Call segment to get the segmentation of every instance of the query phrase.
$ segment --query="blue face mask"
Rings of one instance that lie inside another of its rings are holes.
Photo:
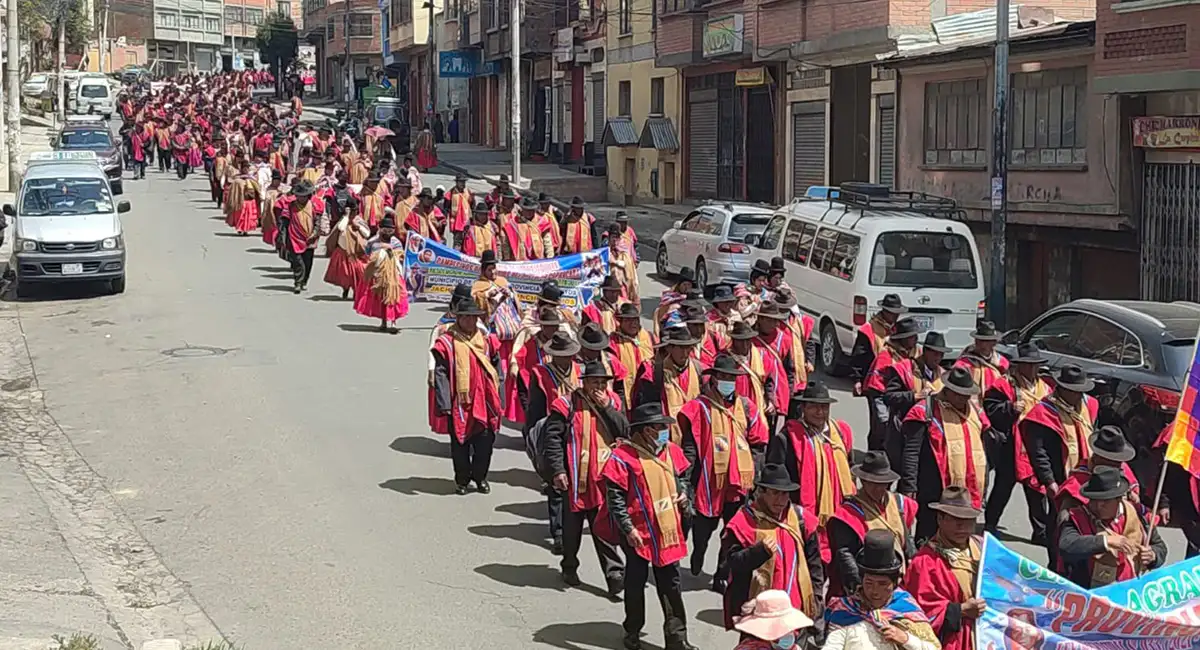
[[[670,439],[670,429],[664,429],[659,431],[656,442],[659,448],[665,447]]]
[[[789,633],[788,635],[773,642],[771,647],[777,650],[789,650],[796,646],[796,637],[795,633]]]
[[[732,380],[717,380],[715,383],[717,391],[726,399],[731,399],[735,393],[736,387],[736,381]]]

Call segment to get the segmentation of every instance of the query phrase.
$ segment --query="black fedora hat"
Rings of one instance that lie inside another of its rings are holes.
[[[609,347],[610,339],[601,326],[595,322],[591,322],[581,328],[579,334],[579,342],[582,348],[593,351],[606,349]]]
[[[452,292],[446,310],[450,315],[454,313],[459,301],[464,299],[471,300],[470,285],[465,283],[456,284]]]
[[[636,305],[626,302],[628,303],[622,303],[617,309],[616,314],[616,318],[621,319],[640,319],[641,315]]]
[[[1045,364],[1049,360],[1043,355],[1040,347],[1034,343],[1031,342],[1018,345],[1016,356],[1012,359],[1012,363],[1025,364]]]
[[[510,182],[510,178],[507,174],[501,173],[497,179],[497,183],[506,183]]]
[[[689,267],[682,267],[677,274],[677,283],[685,281],[693,283],[695,282],[695,275],[693,270]]]
[[[711,294],[711,302],[715,304],[725,302],[734,302],[737,300],[734,294],[732,287],[726,284],[718,284],[713,287]]]
[[[890,468],[890,462],[886,453],[882,451],[866,451],[861,462],[851,468],[851,473],[861,481],[868,483],[883,484],[891,484],[900,479],[899,474]]]
[[[1098,429],[1089,439],[1093,455],[1116,462],[1128,462],[1135,457],[1136,451],[1127,441],[1121,429],[1113,425],[1106,425]]]
[[[761,473],[757,476],[754,487],[791,493],[799,490],[800,486],[792,479],[784,465],[775,463],[768,463],[763,466]]]
[[[667,425],[675,423],[675,419],[664,414],[660,403],[654,402],[650,402],[638,406],[631,410],[629,414],[629,423],[631,428],[635,428],[652,425]]]
[[[454,180],[457,182],[461,181],[465,182],[467,179],[466,175],[460,172],[455,174]]]
[[[925,350],[929,350],[937,352],[946,353],[951,350],[946,344],[944,335],[939,332],[933,331],[928,331],[921,345]]]
[[[1120,498],[1128,494],[1131,488],[1130,484],[1119,468],[1108,466],[1100,466],[1094,468],[1087,482],[1079,491],[1080,495],[1090,500],[1104,500]]]
[[[968,396],[978,395],[980,390],[969,370],[963,367],[955,366],[948,371],[942,376],[944,389],[961,395]]]
[[[432,191],[429,187],[423,187],[421,191],[417,194],[417,198],[421,200],[434,200],[435,197]]]
[[[678,326],[668,328],[664,331],[660,342],[657,347],[678,346],[682,346],[689,347],[698,344],[700,340],[692,336],[689,330],[686,327]]]
[[[615,215],[615,220],[620,223],[621,222],[628,222],[629,218],[628,214],[624,211],[617,211]]]
[[[908,308],[904,306],[901,299],[898,294],[892,293],[888,293],[876,304],[884,311],[899,314],[908,312]]]
[[[544,192],[539,192],[537,199],[537,203],[550,203],[551,200],[548,194]]]
[[[489,249],[484,251],[480,256],[480,265],[483,266],[495,265],[498,263],[497,256],[494,250]]]
[[[469,298],[459,298],[453,306],[452,311],[455,316],[474,316],[483,317],[485,313],[474,301]]]
[[[473,212],[478,213],[489,213],[491,209],[485,200],[476,200],[473,210]]]
[[[395,183],[395,187],[406,188],[411,188],[412,186],[411,180],[406,176],[401,175]]]
[[[777,256],[770,259],[769,268],[772,273],[785,272],[786,268],[784,258]]]
[[[584,363],[580,374],[580,379],[593,378],[597,378],[612,379],[612,375],[600,360],[592,360]]]
[[[571,199],[570,206],[573,207],[577,207],[582,208],[586,205],[583,199],[579,196],[575,196]]]
[[[997,330],[994,322],[986,320],[978,320],[975,331],[972,334],[973,339],[977,341],[1000,341],[1001,335]]]
[[[708,375],[717,373],[734,376],[746,375],[746,371],[732,356],[723,352],[716,356],[711,367],[704,370],[702,374]]]
[[[803,391],[792,395],[791,401],[806,404],[836,404],[838,400],[830,395],[828,388],[824,382],[818,380],[814,380],[809,382]]]
[[[856,555],[855,560],[860,573],[878,575],[899,576],[903,566],[903,560],[896,551],[896,541],[894,533],[888,530],[880,529],[868,530],[864,537],[862,546]]]
[[[301,197],[311,197],[315,191],[313,184],[307,180],[300,180],[291,187],[291,194]]]
[[[702,291],[694,288],[686,293],[685,298],[680,304],[686,307],[694,307],[706,311],[710,306],[708,302],[704,299]]]
[[[749,340],[753,339],[757,336],[757,332],[744,321],[736,321],[729,330],[729,337],[734,340]]]
[[[526,196],[521,199],[519,206],[521,210],[532,211],[536,211],[539,207],[539,205],[536,200],[535,200],[530,197]]]
[[[394,230],[396,227],[395,218],[391,215],[385,215],[381,220],[379,224],[379,229],[390,229]]]
[[[756,313],[759,318],[767,318],[775,320],[786,320],[790,312],[785,311],[778,303],[772,300],[764,302],[758,309]]]
[[[542,345],[542,350],[551,356],[558,357],[572,357],[578,353],[580,349],[580,344],[572,339],[570,335],[564,332],[559,331],[554,333],[549,340]]]
[[[751,281],[757,277],[765,277],[770,275],[771,271],[769,263],[765,260],[759,259],[754,262],[751,268],[750,273]]]
[[[1060,369],[1058,375],[1054,378],[1054,382],[1057,387],[1063,389],[1082,393],[1086,393],[1094,388],[1094,381],[1086,375],[1080,366],[1073,364],[1067,364]]]
[[[604,290],[620,290],[624,288],[618,278],[613,274],[607,275],[599,286],[599,289]]]
[[[539,302],[556,305],[560,304],[563,293],[561,289],[556,282],[552,280],[548,280],[542,284],[540,293],[538,298]]]
[[[705,310],[701,307],[694,305],[684,305],[680,311],[680,315],[685,324],[698,324],[703,325],[707,323],[707,316]]]
[[[537,318],[538,325],[553,325],[557,326],[562,324],[563,320],[558,310],[552,307],[544,306],[538,311]]]
[[[774,301],[780,308],[786,312],[789,312],[798,304],[793,294],[789,291],[782,290],[782,286],[779,290],[775,292]]]
[[[974,507],[969,491],[960,486],[948,486],[943,491],[940,500],[930,504],[929,508],[946,514],[959,519],[976,520],[982,511]]]
[[[914,319],[910,318],[900,318],[895,324],[892,331],[888,337],[891,340],[901,340],[909,338],[916,338],[919,334],[919,327]]]

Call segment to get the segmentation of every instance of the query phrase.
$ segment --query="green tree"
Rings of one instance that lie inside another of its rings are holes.
[[[276,79],[277,95],[281,86],[284,74],[298,55],[298,30],[289,15],[272,12],[265,21],[258,26],[256,34],[256,41],[262,60],[266,61]]]

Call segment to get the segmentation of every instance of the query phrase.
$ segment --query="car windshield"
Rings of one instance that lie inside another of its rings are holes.
[[[82,85],[80,92],[81,96],[87,98],[103,98],[108,97],[108,85],[93,85]]]
[[[885,232],[878,237],[873,252],[870,277],[870,284],[877,286],[895,286],[929,288],[975,289],[980,285],[972,249],[964,236],[953,233],[921,232]]]
[[[109,132],[101,129],[93,130],[78,130],[64,131],[61,138],[59,147],[63,149],[103,149],[111,147],[112,141]]]
[[[1166,374],[1175,377],[1186,377],[1191,364],[1196,341],[1191,339],[1181,339],[1165,343],[1162,348],[1166,366]]]
[[[21,217],[54,216],[103,213],[113,211],[112,200],[106,179],[67,177],[26,180],[18,213]]]
[[[386,125],[392,120],[398,120],[405,123],[406,113],[404,107],[393,105],[375,105],[372,119],[374,123]]]
[[[44,74],[37,74],[30,76],[26,83],[35,84],[42,84],[48,81],[48,76]]]
[[[728,241],[739,242],[744,241],[745,237],[750,234],[761,235],[764,231],[771,218],[770,214],[735,214],[729,226],[727,237]]]

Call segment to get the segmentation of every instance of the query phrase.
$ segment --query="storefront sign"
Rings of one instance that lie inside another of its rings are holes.
[[[735,72],[735,85],[748,87],[766,85],[769,81],[769,76],[765,67],[756,67],[758,68],[740,69]]]
[[[1183,117],[1135,117],[1133,123],[1134,146],[1148,148],[1193,148],[1200,149],[1200,116],[1185,116]]]
[[[456,50],[439,52],[439,78],[469,78],[475,76],[476,72],[478,56],[478,50]]]
[[[555,36],[554,51],[554,61],[561,63],[567,63],[573,61],[574,51],[574,29],[570,27],[558,29]]]
[[[502,71],[500,60],[494,60],[490,61],[486,61],[481,64],[476,75],[477,76],[500,76]]]
[[[534,61],[534,79],[539,81],[550,79],[553,71],[553,61],[550,59],[539,59]]]
[[[702,41],[702,53],[705,58],[737,54],[743,54],[743,39],[744,19],[740,13],[713,19],[705,22]]]

